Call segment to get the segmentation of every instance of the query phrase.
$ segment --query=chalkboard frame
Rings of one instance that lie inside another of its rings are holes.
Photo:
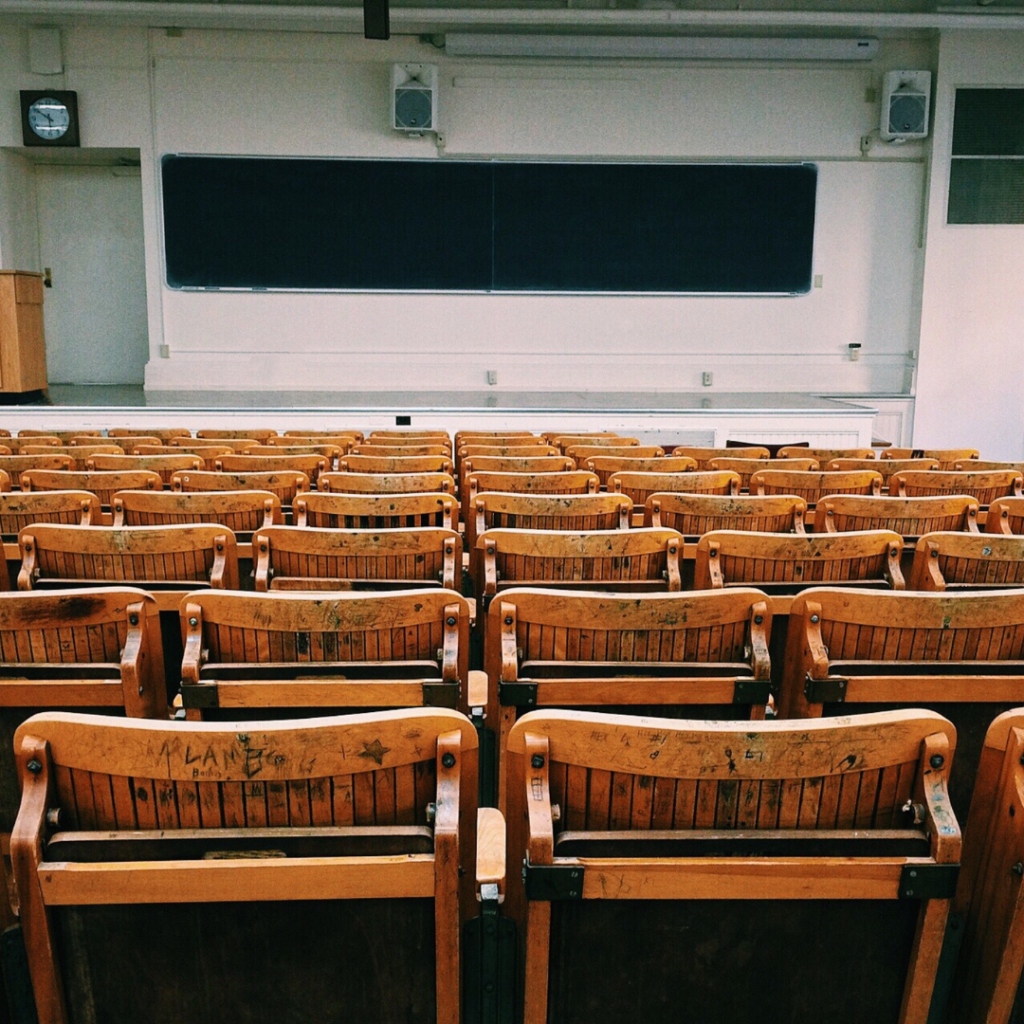
[[[813,277],[818,168],[813,162],[419,159],[269,157],[168,154],[161,159],[161,204],[165,284],[175,291],[328,293],[793,297],[809,293]],[[308,195],[358,197],[330,212],[307,208]],[[272,232],[276,246],[301,254],[285,262],[260,240],[259,231]],[[668,254],[641,247],[665,238]],[[573,210],[574,195],[588,198],[589,205]],[[664,224],[694,228],[690,233],[664,230]],[[558,235],[559,217],[574,233]],[[400,206],[410,192],[419,206]],[[745,265],[734,253],[750,251]],[[563,256],[558,245],[578,249]],[[395,258],[411,261],[396,270]]]

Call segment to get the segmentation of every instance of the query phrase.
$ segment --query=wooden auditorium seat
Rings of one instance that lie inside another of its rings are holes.
[[[210,445],[202,443],[194,444],[184,443],[188,440],[184,438],[182,443],[171,446],[137,446],[133,454],[137,456],[164,456],[170,452],[197,457],[202,461],[202,471],[212,472],[215,468],[215,462],[220,457],[233,454],[233,449],[223,445]]]
[[[1021,497],[1024,486],[1024,475],[1014,471],[946,471],[940,470],[924,472],[902,472],[894,474],[889,478],[889,492],[905,497],[958,494],[972,496],[984,507],[1000,497]]]
[[[332,468],[337,460],[348,450],[348,445],[340,446],[336,444],[326,443],[325,444],[265,445],[254,445],[247,448],[244,454],[253,457],[260,456],[264,457],[275,456],[319,456],[327,461],[328,468]]]
[[[336,472],[322,475],[318,482],[318,491],[327,493],[376,494],[444,493],[455,495],[456,484],[453,476],[449,473],[405,473],[389,474],[350,472]]]
[[[41,436],[39,437],[20,437],[14,438],[8,437],[4,437],[2,442],[4,447],[8,448],[11,454],[20,454],[22,447],[57,447],[61,446],[61,439],[55,436]]]
[[[272,526],[259,529],[252,538],[255,590],[363,590],[406,589],[435,585],[458,592],[462,582],[462,539],[455,530],[432,527],[359,530],[292,526]]]
[[[862,471],[876,472],[882,475],[884,488],[890,491],[890,480],[893,475],[900,472],[925,472],[939,469],[939,461],[934,459],[908,459],[904,460],[878,459],[852,459],[843,458],[830,460],[825,466],[825,470],[830,472],[837,471],[849,472]]]
[[[29,456],[33,455],[49,457],[60,454],[68,456],[72,461],[72,469],[79,471],[84,471],[86,467],[86,461],[94,455],[124,455],[123,449],[116,445],[110,444],[96,444],[88,445],[39,446],[23,446],[21,450],[21,456]]]
[[[183,454],[151,455],[101,455],[90,458],[86,463],[86,470],[90,472],[97,471],[148,471],[158,473],[164,486],[170,486],[174,472],[187,470],[196,471],[203,469],[203,462],[197,455]]]
[[[989,504],[985,525],[985,533],[999,533],[1013,535],[1024,534],[1024,498],[1011,497],[998,499]]]
[[[686,722],[561,711],[539,711],[523,717],[510,732],[503,772],[508,778],[508,864],[525,864],[523,878],[510,870],[506,908],[520,928],[527,1024],[617,1024],[622,1021],[785,1022],[792,1024],[864,1024],[869,1021],[925,1024],[936,983],[938,962],[960,855],[961,835],[945,791],[957,736],[947,720],[925,711],[890,713],[837,722]]]
[[[787,459],[758,459],[738,458],[733,456],[710,459],[707,468],[712,471],[727,471],[737,473],[740,477],[740,488],[744,491],[750,491],[750,481],[753,474],[763,470],[782,470],[787,472],[820,470],[820,466],[816,460],[808,458],[800,459],[791,458]]]
[[[776,534],[722,530],[705,533],[697,542],[694,582],[696,590],[756,586],[776,598],[785,598],[809,586],[832,585],[904,589],[905,583],[900,566],[903,541],[897,533],[883,530],[828,534]],[[776,602],[775,613],[786,612],[789,601]]]
[[[687,457],[693,459],[697,464],[698,471],[707,471],[711,460],[717,458],[762,459],[768,459],[770,455],[769,449],[761,446],[735,447],[720,448],[716,447],[684,446],[676,446],[671,454],[676,457]]]
[[[574,445],[586,445],[604,448],[619,448],[640,446],[639,438],[631,437],[626,437],[616,434],[561,434],[550,437],[550,443],[564,454],[567,448]]]
[[[246,440],[250,439],[260,443],[265,443],[270,437],[277,436],[278,432],[272,429],[259,428],[253,429],[244,429],[204,428],[195,430],[195,437],[201,439],[221,438],[226,439]]]
[[[384,457],[348,455],[339,460],[338,471],[343,472],[382,474],[445,473],[451,475],[454,469],[453,462],[449,456],[404,456]]]
[[[31,524],[40,522],[88,526],[99,525],[101,518],[101,508],[99,499],[94,493],[81,490],[0,493],[0,534],[6,539],[16,539],[21,529]]]
[[[459,1024],[464,924],[475,909],[477,735],[459,713],[434,708],[292,722],[251,722],[244,726],[191,723],[138,723],[54,713],[34,717],[17,733],[17,757],[25,788],[12,846],[19,887],[25,891],[22,921],[40,1021],[71,1024],[86,1005],[106,1024],[177,1024],[183,1020],[284,1021],[367,1020]]]
[[[271,492],[252,490],[212,492],[148,491],[129,491],[117,491],[112,500],[113,526],[118,527],[192,524],[196,523],[219,524],[231,530],[238,541],[249,540],[248,535],[260,527],[284,523],[284,518],[280,500]]]
[[[102,506],[110,507],[114,493],[120,490],[163,490],[163,480],[158,473],[147,470],[114,470],[110,471],[94,470],[56,470],[30,469],[21,474],[21,487],[24,492],[79,490],[89,491],[97,496]]]
[[[451,451],[448,445],[413,444],[397,446],[364,442],[357,444],[351,448],[348,454],[354,455],[389,458],[400,457],[450,457]]]
[[[524,475],[561,474],[574,472],[577,468],[575,461],[565,456],[509,457],[474,456],[461,461],[459,469],[460,503],[466,506],[470,500],[470,480],[473,476],[481,474],[515,474]]]
[[[607,489],[611,492],[625,494],[633,501],[635,506],[644,506],[652,494],[667,492],[691,494],[734,495],[739,493],[741,481],[740,474],[729,471],[704,471],[699,470],[678,473],[644,472],[622,471],[614,473],[608,479]]]
[[[371,438],[388,438],[395,439],[398,444],[410,438],[418,438],[422,437],[437,438],[450,443],[451,438],[448,431],[436,428],[410,428],[405,430],[389,429],[372,429],[366,439]],[[371,443],[379,443],[375,441]]]
[[[564,452],[565,456],[574,460],[579,466],[583,466],[588,458],[601,456],[612,457],[624,457],[642,459],[662,458],[666,455],[663,448],[659,446],[639,445],[612,446],[581,444],[574,444],[566,447]]]
[[[799,594],[792,602],[782,685],[777,704],[781,717],[834,717],[901,708],[932,708],[952,720],[958,733],[959,767],[953,772],[951,793],[955,814],[965,816],[986,728],[995,716],[1024,702],[1024,589],[961,594],[869,591],[817,587]]]
[[[902,534],[904,541],[915,540],[922,534],[938,530],[956,530],[973,533],[978,533],[978,502],[969,496],[897,497],[878,497],[847,495],[827,496],[818,501],[815,516],[815,532],[840,532],[875,529],[887,529]]]
[[[649,496],[645,504],[644,526],[671,528],[688,537],[698,537],[713,530],[738,530],[777,533],[804,533],[807,504],[803,498],[789,495],[758,496],[754,495],[732,496],[687,494],[659,492]]]
[[[476,594],[485,608],[496,595],[511,587],[567,588],[632,593],[681,590],[680,564],[683,537],[673,529],[634,529],[584,532],[517,529],[490,529],[476,536]]]
[[[1024,708],[1017,707],[998,716],[987,729],[980,757],[974,790],[964,828],[965,842],[963,860],[953,908],[962,938],[956,964],[947,1024],[1009,1024],[1020,1019],[1024,1006],[1021,990],[1024,949],[1021,939],[1024,922],[1020,897],[1024,833]],[[942,968],[951,970],[944,957]]]
[[[799,471],[771,470],[762,470],[751,475],[749,483],[750,493],[762,496],[775,495],[795,495],[804,499],[811,507],[824,497],[837,494],[877,495],[881,493],[883,478],[878,472]]]
[[[597,494],[600,482],[595,474],[577,470],[562,472],[530,473],[508,472],[479,472],[467,473],[468,491],[467,502],[471,504],[477,495],[486,492],[518,493],[536,495],[549,494]]]
[[[835,459],[845,458],[869,460],[875,461],[875,453],[873,448],[851,448],[835,449],[818,447],[784,446],[778,450],[777,457],[801,459],[807,458],[816,459],[822,466]]]
[[[253,472],[241,473],[198,471],[173,473],[171,484],[173,490],[183,492],[252,490],[267,491],[275,495],[284,507],[290,507],[296,495],[309,490],[310,481],[304,472]]]
[[[222,437],[208,436],[193,438],[173,439],[168,443],[170,447],[180,447],[188,449],[197,444],[204,444],[208,446],[215,446],[229,449],[229,454],[243,454],[252,448],[265,443],[257,438],[238,435]]]
[[[978,459],[980,454],[977,449],[969,448],[947,449],[917,449],[889,447],[879,451],[879,460],[895,460],[925,458],[938,460],[940,470],[947,471],[954,470],[956,463],[966,460]]]
[[[356,442],[364,440],[364,434],[361,430],[342,428],[335,430],[325,430],[315,431],[304,429],[286,430],[280,436],[286,438],[292,437],[301,438],[314,438],[328,440],[338,438],[340,443],[340,438],[350,438]],[[269,438],[266,443],[274,443]]]
[[[118,446],[123,453],[130,454],[136,445],[144,444],[149,445],[159,445],[163,443],[162,439],[154,435],[142,434],[144,435],[125,435],[118,437],[110,437],[102,439],[104,443]],[[69,442],[71,447],[86,446],[95,446],[97,442],[97,437],[86,435],[72,437]]]
[[[322,454],[326,454],[326,449],[334,449],[343,454],[349,451],[355,444],[359,443],[356,438],[344,436],[338,437],[318,437],[314,435],[283,435],[270,438],[264,443],[254,447],[254,453],[259,454],[263,453],[262,449],[271,448],[307,448],[315,450],[324,449]]]
[[[438,706],[467,708],[471,604],[457,593],[439,588],[390,592],[317,594],[201,592],[187,595],[180,604],[185,645],[180,699],[189,717],[239,713],[239,709],[301,708],[310,709]]]
[[[163,609],[177,607],[178,596],[200,586],[208,586],[219,589],[237,589],[239,585],[236,537],[223,525],[199,524],[144,527],[102,528],[37,523],[22,529],[18,537],[22,564],[18,577],[18,589],[27,591],[64,586],[132,583],[158,596]]]
[[[932,532],[921,536],[917,544],[909,584],[911,590],[932,591],[1011,588],[1024,585],[1024,537],[948,532]]]
[[[285,454],[262,456],[244,454],[238,455],[222,456],[215,461],[215,471],[236,474],[261,473],[276,473],[303,474],[308,477],[311,486],[315,486],[320,475],[331,470],[331,461],[320,455],[289,455]]]
[[[990,471],[1009,470],[1020,473],[1024,473],[1024,461],[1006,461],[971,459],[956,462],[952,468],[956,471]]]
[[[57,437],[62,445],[68,445],[72,437],[79,436],[92,436],[96,438],[102,438],[102,431],[98,430],[75,429],[69,430],[31,429],[23,429],[18,431],[18,439],[25,439],[40,437],[47,439]],[[41,443],[48,443],[47,440]]]
[[[600,594],[524,588],[507,590],[491,602],[486,621],[485,664],[488,680],[487,724],[499,735],[499,752],[506,750],[508,735],[520,714],[543,707],[625,709],[637,715],[665,713],[670,707],[673,718],[763,719],[769,694],[771,613],[765,593],[750,588],[718,592],[659,594]],[[499,807],[504,807],[505,783],[499,782]]]
[[[454,447],[456,451],[467,445],[530,445],[534,444],[545,445],[550,443],[540,434],[535,432],[506,429],[495,431],[463,430],[454,432]]]
[[[114,438],[130,437],[143,434],[156,437],[165,443],[173,438],[190,436],[190,431],[186,428],[175,427],[171,428],[149,428],[142,429],[127,427],[108,428],[107,437]]]
[[[639,457],[625,456],[591,455],[580,462],[580,467],[596,474],[602,486],[606,488],[613,473],[623,472],[685,473],[697,470],[697,464],[693,460],[680,457]],[[638,447],[637,451],[646,450]],[[577,447],[571,451],[579,451]]]
[[[53,471],[70,471],[74,465],[74,460],[68,456],[59,453],[51,455],[0,455],[0,470],[6,474],[12,489],[20,488],[22,475],[26,470],[35,469]]]
[[[626,530],[630,528],[634,503],[626,495],[611,493],[570,495],[520,494],[497,492],[484,492],[476,496],[471,510],[476,536],[491,528],[591,531],[600,530]]]
[[[457,531],[459,522],[459,504],[453,495],[439,492],[428,492],[404,494],[346,494],[330,492],[305,492],[296,496],[293,505],[293,517],[295,525],[301,527],[321,527],[337,529],[393,529],[411,527],[438,527]]]

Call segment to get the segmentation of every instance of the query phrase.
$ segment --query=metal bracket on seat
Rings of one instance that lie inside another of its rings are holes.
[[[499,703],[504,706],[537,707],[537,684],[533,683],[514,681],[516,682],[499,682]]]
[[[770,694],[770,681],[740,678],[735,681],[733,700],[733,704],[766,705]]]
[[[955,892],[960,868],[960,864],[907,864],[902,868],[898,894],[900,899],[951,899]]]
[[[840,703],[845,702],[848,679],[840,677],[830,677],[823,679],[813,679],[808,675],[805,682],[804,691],[806,699],[811,703],[821,704],[826,703]]]
[[[182,706],[186,709],[203,709],[219,707],[219,689],[217,683],[199,683],[197,684],[182,684],[181,689]]]
[[[454,709],[458,706],[459,686],[448,682],[430,681],[422,683],[422,701],[424,707],[440,707]]]
[[[583,898],[584,867],[580,865],[561,864],[551,865],[531,865],[528,860],[524,862],[523,873],[527,900],[546,901],[579,900]]]

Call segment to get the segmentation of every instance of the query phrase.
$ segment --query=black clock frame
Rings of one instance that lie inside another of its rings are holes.
[[[24,146],[47,147],[80,147],[79,117],[76,92],[65,90],[23,90],[20,92],[23,141]],[[37,101],[44,98],[52,98],[62,103],[67,107],[69,115],[69,125],[67,130],[61,137],[50,139],[43,138],[34,132],[29,121],[29,109]]]

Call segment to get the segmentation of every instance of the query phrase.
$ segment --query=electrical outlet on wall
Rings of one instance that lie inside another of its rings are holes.
[[[702,386],[709,387],[713,385],[713,380],[714,376],[712,372],[708,371],[704,371],[702,374]]]

